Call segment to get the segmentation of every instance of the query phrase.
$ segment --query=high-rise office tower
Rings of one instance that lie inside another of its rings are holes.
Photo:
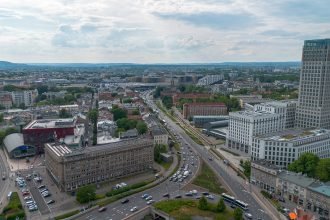
[[[330,129],[330,39],[323,39],[319,40],[305,40],[302,55],[302,67],[300,77],[299,97],[296,115],[296,126],[304,128],[310,127]]]

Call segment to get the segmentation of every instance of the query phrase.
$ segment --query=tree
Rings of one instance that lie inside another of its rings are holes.
[[[93,185],[87,185],[82,187],[77,190],[76,199],[79,203],[86,203],[95,200],[96,197],[95,188]]]
[[[60,110],[59,115],[60,118],[68,118],[72,117],[70,113],[65,109],[64,108]]]
[[[173,101],[172,97],[168,96],[165,96],[162,98],[162,102],[167,109],[170,109],[173,105]]]
[[[325,182],[330,181],[330,158],[324,158],[326,159],[321,159],[318,164],[316,170],[316,177],[320,180]]]
[[[136,109],[132,111],[132,115],[140,115],[140,113],[138,109]]]
[[[159,163],[162,161],[161,154],[162,153],[166,153],[167,151],[167,149],[165,145],[156,145],[154,148],[154,160]]]
[[[124,109],[118,108],[113,108],[111,111],[111,112],[113,115],[113,120],[116,121],[119,119],[123,118],[127,118],[127,113]]]
[[[137,130],[139,134],[144,134],[146,133],[148,129],[146,123],[142,121],[138,121],[136,127]]]
[[[3,114],[0,114],[0,122],[1,124],[4,120],[4,118]]]
[[[316,169],[317,165],[319,161],[319,157],[316,155],[312,153],[302,153],[299,158],[288,166],[288,170],[295,172],[300,172],[304,174],[308,174],[306,175],[310,177],[315,177]]]
[[[46,85],[39,85],[41,86],[37,86],[36,89],[38,90],[38,94],[40,95],[46,92],[48,92],[48,86]]]
[[[91,123],[95,123],[93,124],[97,123],[98,115],[98,110],[97,109],[94,109],[90,110],[88,114],[88,118],[93,122]]]
[[[26,109],[25,103],[20,103],[18,107],[21,109]]]
[[[224,212],[226,208],[223,198],[221,198],[218,202],[216,207],[216,211],[219,212]]]
[[[207,210],[208,208],[208,203],[205,197],[203,196],[202,196],[199,201],[198,206],[199,209],[202,210]]]
[[[235,208],[234,211],[234,219],[237,220],[243,220],[243,213],[241,209],[239,208]]]

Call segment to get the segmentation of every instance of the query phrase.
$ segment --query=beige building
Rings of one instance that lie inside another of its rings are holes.
[[[151,133],[154,139],[154,145],[166,145],[167,147],[168,143],[168,136],[167,132],[163,127],[159,126],[156,125],[156,126],[151,127]]]
[[[278,167],[265,160],[259,160],[255,161],[251,161],[251,176],[250,178],[252,183],[264,190],[271,193],[275,192],[276,188],[276,182],[278,171]]]
[[[49,143],[45,144],[45,158],[47,170],[61,191],[73,191],[84,185],[112,180],[144,172],[151,169],[153,165],[153,141],[149,139],[142,139],[136,138],[93,147],[88,147],[80,151],[79,150],[73,151],[65,145],[61,144]]]

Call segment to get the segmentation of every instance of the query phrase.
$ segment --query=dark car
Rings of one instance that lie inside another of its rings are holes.
[[[130,202],[129,201],[129,199],[125,199],[120,202],[123,204]]]
[[[202,192],[202,195],[206,196],[209,195],[209,192]]]
[[[171,194],[167,193],[162,195],[164,196],[162,197],[168,197],[169,199],[170,195]]]
[[[46,203],[48,204],[52,204],[56,202],[54,200],[50,200]]]
[[[180,195],[176,195],[175,198],[178,199],[183,197]]]

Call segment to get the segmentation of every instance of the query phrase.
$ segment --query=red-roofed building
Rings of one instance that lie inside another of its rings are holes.
[[[226,115],[228,114],[227,110],[227,106],[223,103],[187,103],[183,105],[183,115],[185,119],[187,119],[195,115],[204,115],[202,116],[211,115]]]

